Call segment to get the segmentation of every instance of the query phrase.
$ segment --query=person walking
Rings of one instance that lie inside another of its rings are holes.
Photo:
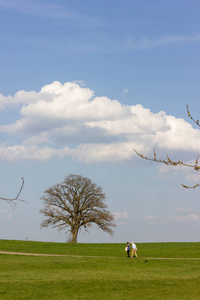
[[[136,258],[137,256],[138,258],[138,256],[136,252],[137,248],[135,243],[133,242],[131,242],[132,246],[132,250],[131,257],[132,258],[134,254]]]
[[[127,252],[127,256],[130,257],[129,253],[130,255],[130,245],[128,241],[127,243],[127,248],[126,246]]]

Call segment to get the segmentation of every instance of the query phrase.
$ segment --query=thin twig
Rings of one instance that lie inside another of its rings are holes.
[[[194,165],[190,164],[187,164],[182,161],[179,161],[175,162],[170,159],[168,155],[167,156],[167,161],[165,160],[157,159],[156,151],[154,147],[154,158],[149,158],[138,152],[134,149],[133,149],[136,153],[138,155],[142,158],[147,160],[156,162],[163,163],[167,165],[176,166],[183,166],[190,167],[197,171],[199,171],[200,170],[200,166],[198,165],[199,155],[198,155]],[[200,187],[200,183],[199,185],[198,183],[191,187],[190,187],[183,184],[181,185],[185,188],[191,189],[193,188]]]
[[[8,198],[0,197],[0,200],[3,200],[13,204],[16,205],[16,203],[14,201],[18,200],[16,201],[21,201],[25,202],[24,200],[20,199],[19,198],[20,195],[24,186],[24,179],[22,176],[22,183],[19,191],[16,197],[12,198]]]
[[[136,153],[138,155],[142,158],[148,160],[157,162],[167,164],[165,165],[179,166],[183,165],[184,166],[193,168],[197,171],[199,171],[200,170],[200,166],[198,164],[198,156],[197,158],[194,165],[184,163],[183,161],[178,161],[176,162],[171,160],[167,154],[167,160],[165,160],[157,159],[155,149],[154,147],[154,158],[149,158],[138,152],[133,148],[133,149]]]
[[[191,115],[189,110],[188,105],[186,105],[188,116],[196,125],[200,126],[199,120],[195,120]]]

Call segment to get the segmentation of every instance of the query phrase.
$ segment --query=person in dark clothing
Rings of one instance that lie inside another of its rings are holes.
[[[127,256],[130,257],[129,255],[130,253],[130,245],[128,241],[127,244]]]

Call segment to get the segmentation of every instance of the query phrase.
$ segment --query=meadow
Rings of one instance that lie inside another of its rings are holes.
[[[143,243],[137,244],[138,250],[138,258],[127,258],[126,253],[124,249],[127,244],[82,244],[54,243],[23,241],[18,241],[0,240],[0,251],[25,253],[44,254],[40,256],[11,254],[0,253],[0,299],[24,299],[28,300],[51,299],[125,299],[129,298],[140,299],[200,299],[200,243]]]

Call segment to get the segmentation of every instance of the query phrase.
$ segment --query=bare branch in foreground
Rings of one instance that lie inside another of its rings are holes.
[[[153,161],[166,164],[166,165],[177,166],[181,166],[190,167],[197,171],[199,171],[200,169],[200,167],[198,163],[199,159],[199,154],[197,157],[194,164],[187,164],[182,161],[172,161],[167,154],[167,160],[165,160],[157,159],[156,151],[154,147],[154,158],[149,158],[138,152],[134,149],[133,149],[137,155],[138,155],[142,158],[151,161]],[[200,187],[200,183],[199,185],[198,183],[191,187],[189,187],[183,184],[181,185],[185,188],[193,188]]]
[[[188,116],[196,125],[200,126],[199,120],[195,120],[191,115],[189,110],[188,105],[186,105]]]
[[[196,185],[189,187],[191,186],[187,186],[183,184],[181,184],[184,188],[191,189],[193,189],[197,187],[200,187],[200,184],[197,183]]]
[[[24,179],[22,176],[22,183],[19,191],[16,197],[14,198],[8,198],[0,197],[0,200],[3,200],[11,204],[12,204],[16,205],[15,201],[21,201],[26,202],[23,200],[19,199],[19,197],[24,186]]]
[[[199,155],[198,155],[196,160],[194,164],[187,164],[182,161],[172,161],[167,154],[167,160],[165,160],[157,159],[155,148],[154,149],[154,158],[149,158],[145,156],[144,155],[139,153],[134,149],[133,149],[136,153],[138,155],[142,158],[148,160],[163,163],[167,165],[176,166],[181,166],[190,167],[194,169],[195,171],[199,171],[200,170],[199,161]],[[195,120],[191,115],[189,110],[188,105],[186,105],[188,116],[196,125],[200,126],[200,124],[199,120]],[[185,188],[191,189],[192,188],[200,187],[200,184],[198,183],[191,187],[190,187],[183,184],[181,185]]]
[[[167,154],[167,160],[165,160],[157,159],[155,148],[154,149],[154,158],[149,158],[138,152],[133,148],[133,149],[136,153],[138,155],[142,158],[148,160],[157,162],[167,164],[165,165],[178,166],[182,166],[180,165],[193,168],[197,171],[199,171],[200,170],[200,166],[198,165],[198,161],[199,155],[197,158],[194,165],[190,164],[187,164],[182,161],[180,161],[180,160],[176,162],[177,161],[172,161]]]

